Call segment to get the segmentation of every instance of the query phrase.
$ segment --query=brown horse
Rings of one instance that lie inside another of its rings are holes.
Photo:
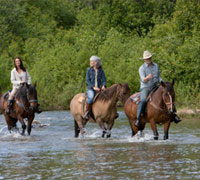
[[[9,114],[6,113],[6,111],[8,103],[7,104],[8,95],[10,94],[6,93],[3,95],[2,96],[0,92],[0,102],[1,108],[5,118],[8,128],[9,131],[11,132],[12,129],[16,128],[16,124],[18,120],[19,120],[22,126],[22,133],[20,134],[24,135],[26,127],[26,125],[24,121],[24,117],[28,119],[27,129],[28,135],[30,135],[32,126],[32,122],[35,116],[34,114],[38,109],[37,97],[36,84],[33,86],[27,85],[29,84],[25,84],[21,86],[16,93],[15,98],[15,100],[12,106],[14,106]]]
[[[147,101],[146,111],[142,117],[141,120],[140,126],[137,128],[134,124],[134,123],[137,118],[137,107],[138,105],[130,98],[128,98],[124,106],[124,109],[125,113],[129,120],[132,131],[132,136],[133,136],[139,131],[137,130],[142,131],[145,127],[146,122],[149,122],[153,131],[154,137],[154,139],[158,139],[158,133],[157,129],[156,124],[164,124],[164,140],[168,139],[168,133],[171,121],[172,115],[172,114],[175,110],[175,106],[174,104],[175,98],[175,94],[173,86],[174,84],[174,79],[172,83],[168,82],[161,82],[161,83],[159,87],[152,95],[150,94],[148,102]]]
[[[130,88],[129,88],[127,83],[122,85],[123,84],[118,83],[113,85],[105,90],[100,92],[97,97],[92,106],[92,114],[89,119],[90,121],[94,121],[98,123],[98,124],[102,129],[103,130],[102,137],[106,136],[109,137],[111,136],[111,130],[114,124],[114,121],[116,117],[117,111],[116,104],[117,106],[117,100],[121,100],[123,104],[126,101],[130,94]],[[82,136],[84,136],[85,130],[84,132],[84,128],[88,120],[84,119],[83,120],[84,108],[85,110],[84,103],[85,99],[84,97],[84,93],[80,93],[76,95],[75,95],[71,101],[70,106],[70,110],[74,118],[74,123],[75,137],[78,137],[80,132],[81,132]],[[104,123],[106,123],[108,127],[105,127]]]

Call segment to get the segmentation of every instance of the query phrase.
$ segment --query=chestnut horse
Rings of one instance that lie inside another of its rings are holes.
[[[34,114],[37,110],[38,108],[37,97],[36,84],[33,86],[27,84],[23,84],[17,91],[15,96],[15,100],[12,106],[13,107],[9,114],[6,113],[7,105],[9,104],[7,103],[8,95],[10,94],[6,93],[3,95],[2,96],[0,92],[0,102],[1,108],[7,124],[9,132],[10,130],[10,133],[12,129],[16,128],[16,124],[18,120],[19,120],[22,126],[22,133],[20,134],[24,135],[26,127],[26,125],[24,121],[24,117],[28,119],[27,129],[28,135],[30,135],[32,126],[32,123],[35,116]]]
[[[142,117],[141,118],[140,126],[137,128],[134,124],[134,123],[137,118],[137,109],[138,105],[130,98],[128,98],[124,106],[124,110],[127,117],[128,117],[129,121],[132,131],[132,136],[133,136],[139,131],[137,130],[142,131],[145,127],[146,122],[149,122],[153,131],[154,137],[157,141],[159,135],[157,129],[156,124],[164,124],[164,140],[168,139],[168,133],[171,121],[172,114],[175,110],[175,106],[174,104],[175,98],[175,94],[173,86],[174,86],[174,79],[172,83],[168,82],[161,82],[161,83],[157,90],[151,95],[151,93],[150,93],[149,99],[146,106],[146,111]]]
[[[111,130],[114,124],[114,121],[116,117],[117,111],[116,105],[117,105],[118,100],[121,100],[123,104],[124,103],[130,95],[130,89],[127,83],[122,85],[123,84],[118,83],[113,85],[105,90],[100,92],[96,97],[96,98],[92,106],[92,115],[90,115],[89,120],[87,120],[82,117],[84,113],[85,105],[84,106],[86,100],[84,96],[84,93],[80,93],[74,96],[70,104],[70,110],[74,118],[74,123],[75,137],[79,137],[80,131],[83,137],[85,132],[84,129],[85,126],[88,121],[94,121],[98,123],[98,124],[102,129],[103,130],[102,137],[106,136],[109,137],[111,136]],[[106,123],[108,127],[105,127],[104,123]]]

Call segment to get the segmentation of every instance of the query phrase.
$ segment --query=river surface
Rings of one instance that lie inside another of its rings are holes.
[[[17,132],[9,133],[3,116],[0,114],[0,179],[11,180],[49,180],[53,179],[60,180],[64,179],[79,180],[118,180],[141,179],[147,180],[162,179],[178,179],[182,180],[187,179],[200,179],[200,119],[196,117],[188,119],[183,119],[182,123],[176,124],[172,123],[170,129],[169,140],[163,141],[163,126],[158,126],[159,136],[159,140],[155,141],[152,134],[149,124],[145,128],[143,137],[131,137],[131,130],[127,119],[125,115],[121,110],[112,130],[112,135],[110,139],[106,139],[101,138],[101,131],[97,124],[92,123],[88,123],[86,127],[86,137],[74,138],[73,119],[69,111],[54,112],[44,112],[34,118],[43,124],[48,125],[41,128],[37,124],[32,130],[31,136],[22,136]],[[21,128],[20,123],[17,127]]]

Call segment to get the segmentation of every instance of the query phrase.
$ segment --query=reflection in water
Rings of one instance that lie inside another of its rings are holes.
[[[200,126],[197,119],[185,120],[178,125],[172,124],[170,131],[170,139],[166,141],[160,140],[154,142],[152,132],[148,125],[145,131],[145,136],[142,138],[137,137],[131,138],[131,132],[128,121],[125,117],[123,112],[120,112],[120,117],[116,122],[112,131],[112,139],[104,139],[100,138],[101,134],[100,128],[95,124],[88,124],[87,129],[87,134],[85,138],[74,139],[73,122],[70,112],[45,112],[35,118],[43,124],[47,124],[51,125],[41,128],[37,127],[33,129],[31,136],[22,136],[18,133],[9,134],[2,115],[0,118],[0,179],[32,179],[78,179],[82,180],[91,179],[118,179],[122,180],[131,179],[200,179]],[[160,139],[163,135],[163,127],[159,127]]]

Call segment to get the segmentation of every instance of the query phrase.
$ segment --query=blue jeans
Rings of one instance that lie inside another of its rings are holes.
[[[91,89],[87,89],[88,103],[88,104],[92,104],[93,102],[94,97],[96,93],[95,91]]]
[[[146,99],[149,93],[149,88],[144,88],[140,89],[140,94],[141,92],[140,96],[140,100],[137,111],[137,118],[139,118],[140,117],[142,112],[144,112],[146,104]]]

